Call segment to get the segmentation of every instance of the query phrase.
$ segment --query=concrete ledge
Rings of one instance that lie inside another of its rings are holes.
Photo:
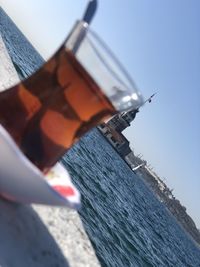
[[[96,257],[94,250],[84,229],[82,223],[78,214],[76,211],[64,208],[39,206],[34,205],[34,209],[38,214],[58,245],[63,254],[68,260],[71,267],[99,267],[100,265]]]
[[[95,267],[100,266],[89,240],[84,230],[78,214],[74,211],[63,208],[56,208],[41,206],[28,206],[10,203],[1,199],[0,202],[0,267],[9,267],[13,266],[18,267],[45,267],[43,266],[54,267]]]

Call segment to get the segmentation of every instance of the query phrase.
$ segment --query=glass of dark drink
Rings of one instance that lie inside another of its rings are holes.
[[[132,80],[112,53],[95,33],[92,32],[87,21],[78,21],[67,39],[53,57],[48,61],[33,75],[12,88],[0,93],[0,122],[13,138],[23,152],[29,159],[34,164],[41,170],[45,172],[51,168],[63,155],[82,135],[93,127],[104,121],[118,112],[136,108],[142,105],[143,99]]]

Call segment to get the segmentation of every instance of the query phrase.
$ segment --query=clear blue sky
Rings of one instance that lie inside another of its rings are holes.
[[[157,174],[166,181],[170,188],[174,188],[174,194],[182,202],[200,229],[200,179],[199,175],[200,157],[200,125],[199,121],[200,111],[200,33],[199,29],[200,21],[199,11],[200,7],[200,0],[168,0],[164,1],[156,0],[99,0],[99,9],[91,26],[107,43],[129,71],[145,98],[154,92],[158,92],[152,103],[145,106],[141,110],[132,126],[125,133],[137,154],[142,153],[144,158],[151,164]],[[52,54],[66,36],[76,19],[81,17],[87,1],[83,0],[50,0],[0,0],[1,5],[14,20],[43,56],[47,58]]]

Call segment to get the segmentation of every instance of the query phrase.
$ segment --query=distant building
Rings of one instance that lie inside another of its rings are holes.
[[[109,142],[117,151],[123,158],[131,152],[131,150],[129,146],[129,141],[126,139],[124,135],[117,131],[109,125],[104,123],[99,126],[98,127],[98,128],[101,132],[106,138]]]
[[[106,123],[101,124],[101,125],[97,127],[107,140],[115,149],[120,155],[126,161],[131,168],[134,164],[132,161],[133,157],[134,159],[133,152],[130,148],[129,143],[129,142],[126,138],[122,133],[125,129],[131,125],[131,123],[135,118],[138,111],[138,110],[133,109],[135,110],[133,110],[116,115],[113,117]]]
[[[134,110],[136,109],[133,110],[116,115],[106,124],[115,130],[120,133],[126,129],[126,128],[130,126],[132,121],[135,119],[137,112],[139,112],[139,110],[138,109]]]

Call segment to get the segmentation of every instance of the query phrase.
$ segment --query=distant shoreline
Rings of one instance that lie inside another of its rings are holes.
[[[134,155],[135,157],[135,161],[136,165],[138,165],[144,163],[144,167],[140,168],[141,169],[137,170],[137,174],[141,174],[139,176],[148,186],[155,194],[159,201],[163,203],[167,208],[172,215],[174,216],[177,221],[195,242],[199,247],[200,245],[200,232],[198,228],[196,226],[193,220],[187,213],[186,207],[183,206],[178,199],[176,199],[172,192],[157,174],[150,170],[146,165],[146,161],[141,159]],[[126,161],[124,158],[124,160],[130,168],[130,166]]]

